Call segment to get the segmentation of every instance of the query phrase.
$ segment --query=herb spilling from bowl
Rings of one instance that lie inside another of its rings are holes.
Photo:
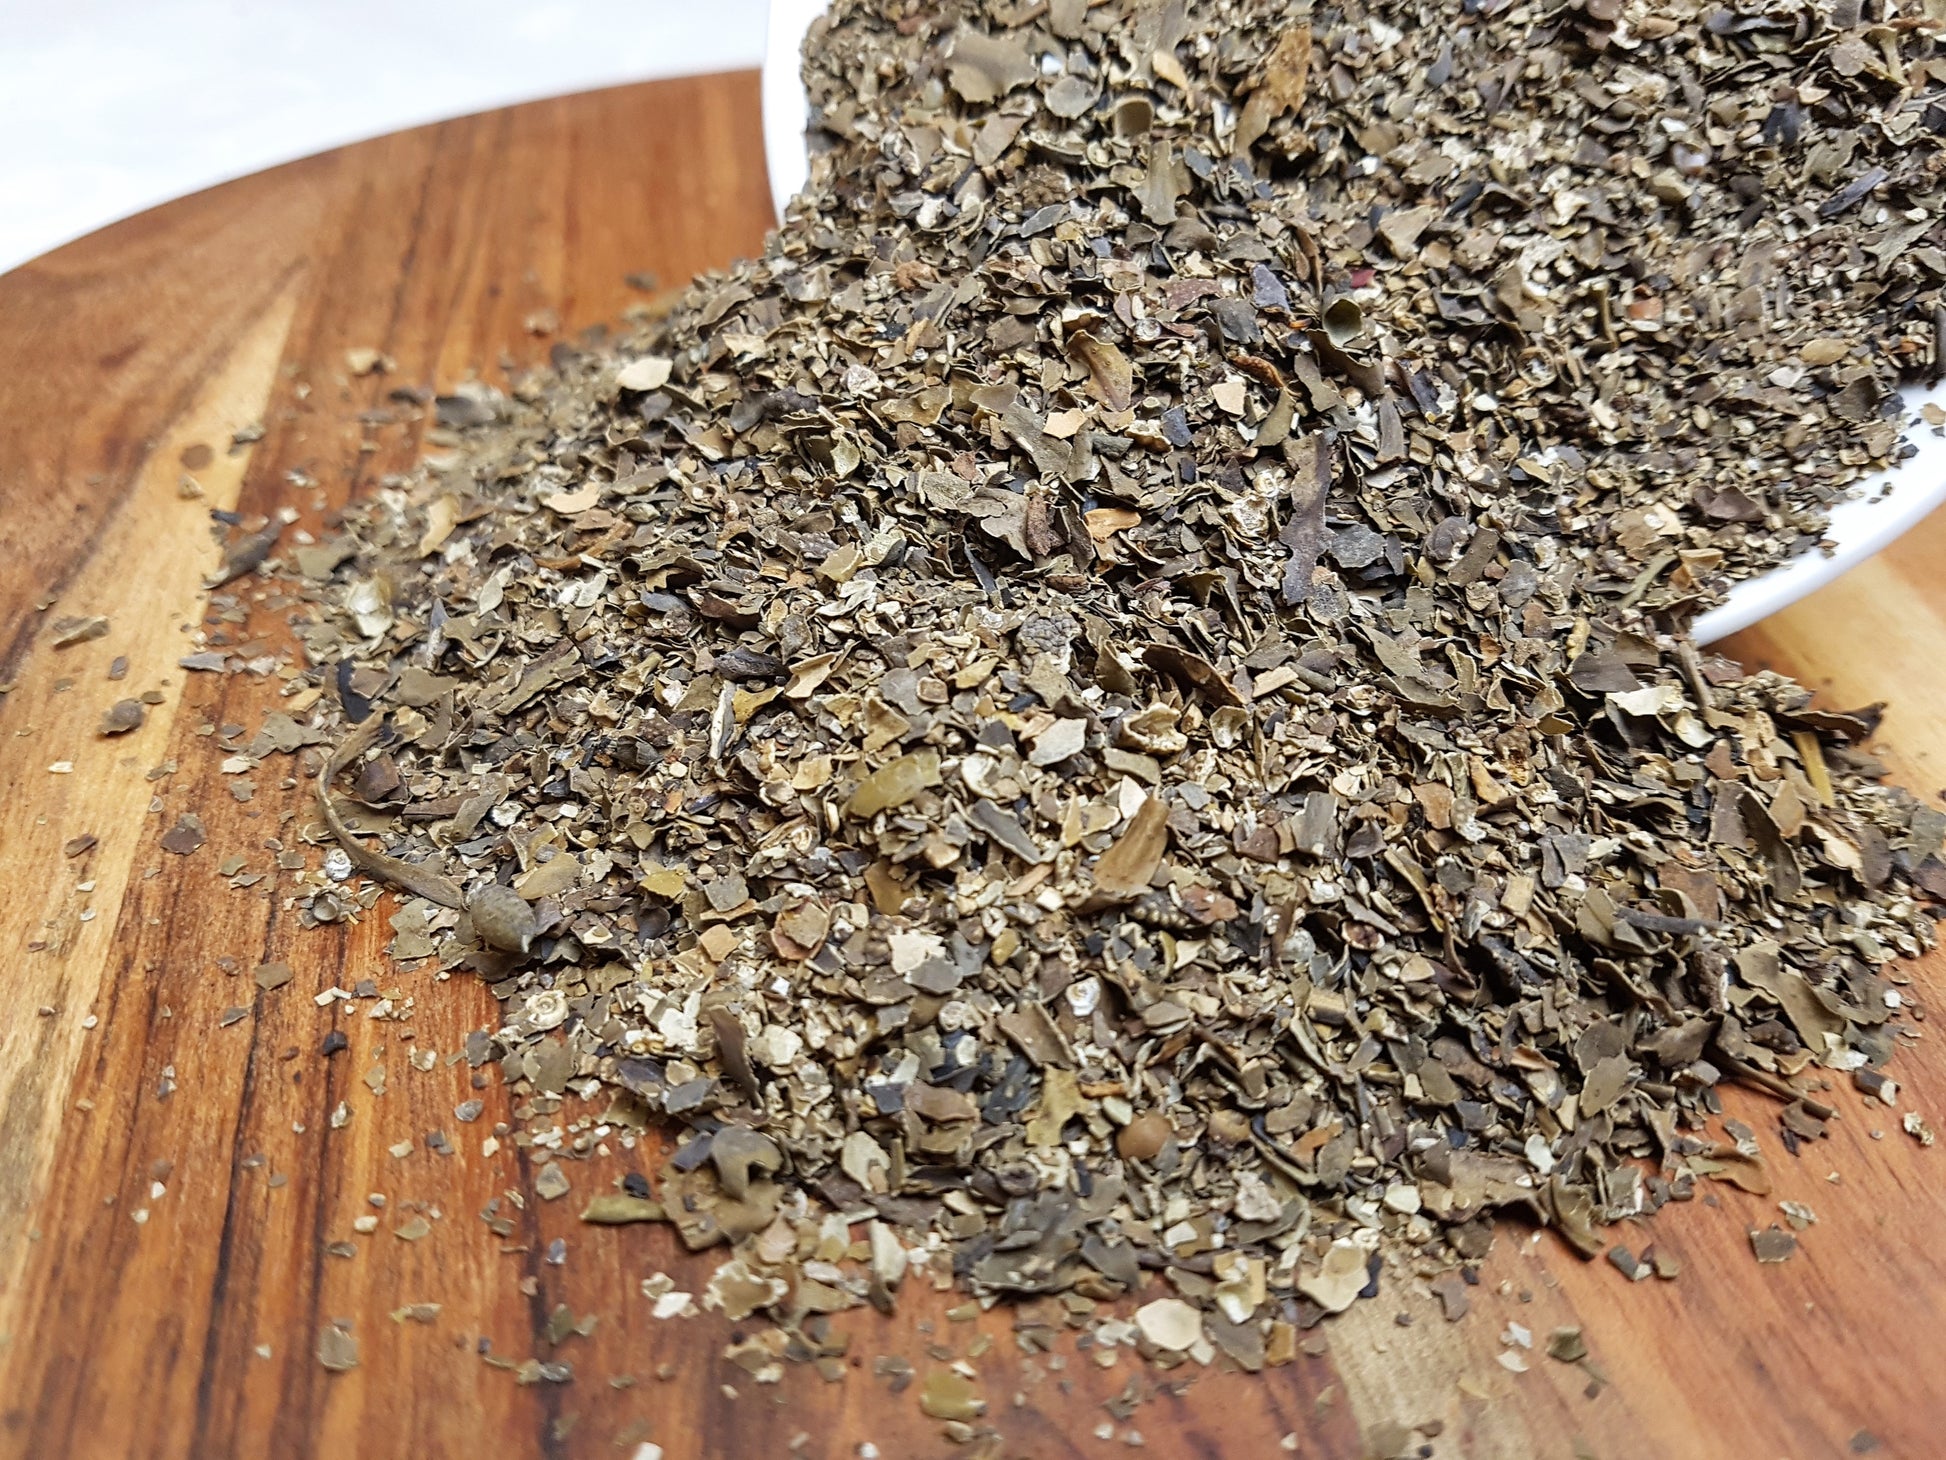
[[[1286,1362],[1300,1333],[1388,1280],[1476,1265],[1510,1209],[1638,1277],[1654,1272],[1608,1233],[1713,1179],[1765,1187],[1765,1142],[1708,1128],[1727,1083],[1775,1100],[1777,1147],[1815,1140],[1855,1086],[1888,1098],[1901,1001],[1892,964],[1929,946],[1944,817],[1889,786],[1867,749],[1879,712],[1820,709],[1800,685],[1698,652],[1681,630],[1729,585],[1815,542],[1823,508],[1898,449],[1893,385],[1938,361],[1942,248],[1937,27],[1787,5],[1680,22],[1608,0],[1549,11],[1383,4],[1355,16],[1261,4],[906,6],[843,3],[813,31],[806,77],[826,151],[764,257],[706,277],[620,354],[570,354],[510,396],[470,387],[440,400],[439,453],[285,566],[310,584],[309,664],[326,697],[283,749],[324,740],[318,811],[354,870],[395,887],[395,953],[488,979],[506,1015],[475,1051],[531,1098],[593,1097],[615,1127],[680,1133],[658,1179],[593,1195],[589,1222],[668,1221],[690,1248],[723,1251],[705,1305],[778,1321],[735,1354],[754,1373],[822,1352],[823,1314],[893,1300],[914,1273],[987,1297],[1139,1300],[1098,1332],[1162,1361]],[[981,1402],[945,1381],[927,1410],[971,1433]],[[336,883],[304,906],[326,922],[358,904]],[[536,1188],[561,1196],[574,1153],[555,1151]]]

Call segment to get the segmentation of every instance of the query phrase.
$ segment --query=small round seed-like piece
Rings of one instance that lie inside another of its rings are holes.
[[[1156,1156],[1173,1133],[1169,1120],[1158,1112],[1150,1111],[1139,1115],[1119,1132],[1116,1139],[1117,1150],[1125,1159],[1147,1161]]]
[[[467,909],[477,936],[491,948],[510,953],[526,953],[537,930],[537,921],[531,907],[509,887],[496,883],[490,883],[472,894],[467,900]]]

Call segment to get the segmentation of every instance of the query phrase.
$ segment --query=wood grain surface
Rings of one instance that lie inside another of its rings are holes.
[[[583,1227],[579,1202],[661,1156],[608,1139],[563,1201],[536,1201],[514,1144],[483,1155],[482,1138],[514,1118],[502,1089],[452,1057],[495,1013],[484,986],[389,968],[383,903],[357,926],[300,932],[274,876],[242,888],[218,872],[226,857],[265,872],[307,819],[306,791],[268,760],[241,801],[222,748],[281,704],[288,610],[265,580],[232,584],[233,614],[199,590],[216,559],[210,509],[257,517],[293,508],[305,530],[416,459],[423,412],[395,395],[531,364],[665,287],[759,245],[768,222],[754,74],[629,87],[486,114],[346,148],[194,196],[117,225],[0,278],[0,713],[0,1454],[12,1456],[633,1456],[646,1440],[670,1459],[777,1456],[1093,1456],[1303,1456],[1343,1460],[1400,1450],[1464,1457],[1932,1457],[1946,1452],[1946,1148],[1924,1149],[1899,1126],[1906,1108],[1946,1125],[1946,1064],[1928,1023],[1898,1060],[1900,1111],[1840,1090],[1832,1138],[1785,1156],[1763,1101],[1732,1095],[1731,1111],[1762,1131],[1778,1185],[1765,1199],[1722,1186],[1617,1240],[1678,1252],[1682,1279],[1631,1284],[1543,1235],[1505,1226],[1464,1320],[1450,1324],[1409,1274],[1316,1335],[1294,1364],[1259,1376],[1097,1361],[1065,1338],[1051,1355],[1023,1358],[1006,1311],[955,1322],[947,1295],[909,1293],[894,1320],[848,1313],[842,1380],[793,1364],[779,1384],[758,1384],[720,1356],[732,1330],[715,1316],[654,1321],[640,1281],[661,1270],[698,1289],[708,1266],[682,1257],[666,1229]],[[1934,520],[1887,555],[1729,646],[1742,658],[1797,674],[1841,706],[1890,697],[1882,750],[1916,792],[1946,786],[1946,521]],[[883,1353],[928,1368],[963,1358],[981,1375],[992,1438],[957,1446],[873,1368]],[[1747,1234],[1778,1219],[1777,1200],[1804,1201],[1819,1217],[1789,1263],[1757,1266]],[[199,624],[271,668],[239,677],[187,673],[176,665]],[[370,979],[411,1017],[374,1021],[369,1001],[319,1006],[315,994]],[[144,727],[112,740],[95,730],[110,701],[157,690]],[[358,1340],[359,1367],[333,1374],[316,1359],[319,1329],[336,1321]],[[186,857],[158,845],[184,810],[203,818],[209,843]],[[105,637],[55,649],[53,623],[78,614],[108,617]],[[600,1319],[593,1333],[549,1344],[547,1322],[559,1304]],[[1574,1366],[1544,1356],[1550,1332],[1579,1325],[1591,1357]],[[1510,1321],[1535,1335],[1522,1373],[1499,1363]],[[1936,958],[1906,971],[1923,1010],[1946,969]],[[288,986],[260,992],[251,969],[280,959],[296,970]],[[528,1359],[572,1366],[569,1382],[518,1382]],[[388,374],[351,375],[348,350],[391,356]],[[479,1215],[496,1197],[517,1231],[497,1239]],[[429,1324],[390,1316],[415,1302],[442,1305]],[[319,1043],[335,1027],[350,1045],[328,1058]]]

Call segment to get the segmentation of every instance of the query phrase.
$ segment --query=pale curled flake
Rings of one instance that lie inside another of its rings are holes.
[[[598,482],[590,482],[571,491],[555,493],[543,498],[543,506],[564,517],[575,517],[590,510],[598,505],[602,496],[602,485]]]
[[[692,1294],[672,1289],[655,1297],[651,1311],[651,1317],[659,1321],[665,1321],[676,1318],[688,1318],[697,1316],[699,1311]]]
[[[910,1260],[906,1250],[891,1227],[881,1221],[873,1221],[867,1224],[871,1268],[874,1279],[889,1290],[898,1288],[907,1271]]]
[[[1350,1241],[1341,1241],[1331,1244],[1317,1270],[1299,1277],[1297,1289],[1329,1313],[1342,1312],[1352,1304],[1370,1281],[1365,1250]]]
[[[666,357],[648,355],[628,362],[616,372],[615,382],[621,389],[638,392],[651,392],[659,389],[669,381],[674,363]]]
[[[1187,1351],[1204,1337],[1203,1315],[1197,1308],[1179,1298],[1161,1298],[1153,1300],[1137,1309],[1134,1316],[1135,1322],[1142,1335],[1158,1348],[1174,1352]]]
[[[1332,345],[1341,350],[1350,347],[1366,333],[1367,325],[1362,309],[1357,301],[1347,296],[1341,296],[1325,308],[1322,319],[1326,335]]]
[[[846,1137],[841,1150],[840,1165],[846,1175],[869,1191],[882,1191],[885,1187],[885,1173],[890,1165],[890,1158],[881,1146],[865,1131],[857,1131]]]
[[[716,1269],[704,1294],[704,1307],[719,1311],[731,1322],[738,1322],[775,1303],[788,1292],[788,1285],[782,1277],[759,1272],[741,1258],[726,1262]]]
[[[1049,727],[1034,738],[1029,760],[1032,765],[1045,767],[1058,764],[1078,753],[1085,744],[1088,726],[1086,720],[1056,718]]]

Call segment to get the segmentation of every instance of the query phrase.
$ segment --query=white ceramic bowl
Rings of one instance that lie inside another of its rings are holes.
[[[1697,618],[1692,631],[1697,642],[1708,643],[1739,631],[1815,591],[1892,542],[1946,500],[1946,436],[1927,428],[1907,434],[1916,453],[1895,470],[1868,478],[1831,511],[1826,538],[1831,550],[1808,552],[1734,587],[1721,605]],[[809,105],[800,76],[800,48],[813,21],[827,9],[827,0],[771,0],[762,83],[763,123],[770,185],[778,217],[809,178],[805,137]],[[1946,382],[1930,388],[1908,386],[1900,393],[1909,416],[1928,402],[1946,408]]]

